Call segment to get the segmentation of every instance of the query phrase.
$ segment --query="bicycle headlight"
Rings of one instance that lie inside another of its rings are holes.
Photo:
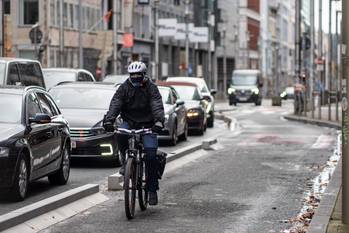
[[[8,157],[9,153],[9,148],[4,147],[0,147],[0,158],[3,157]]]
[[[228,93],[229,95],[235,92],[236,90],[237,89],[231,87],[228,89]]]

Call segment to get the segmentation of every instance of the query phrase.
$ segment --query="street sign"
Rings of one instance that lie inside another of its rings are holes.
[[[159,35],[160,37],[165,36],[163,37],[170,36],[172,37],[176,35],[177,29],[177,19],[173,18],[174,19],[169,18],[171,19],[159,19],[158,26],[159,24]]]
[[[29,33],[29,37],[32,43],[35,44],[40,44],[42,39],[43,35],[42,31],[38,28],[32,28]],[[35,40],[36,38],[36,42]]]

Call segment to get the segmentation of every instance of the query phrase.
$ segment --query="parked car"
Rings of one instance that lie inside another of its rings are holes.
[[[213,127],[214,125],[214,121],[215,115],[214,117],[215,102],[214,95],[218,92],[214,89],[209,90],[206,83],[204,79],[200,78],[192,77],[169,77],[166,81],[173,82],[181,82],[190,83],[194,84],[198,86],[199,90],[204,98],[204,99],[208,101],[208,103],[206,106],[207,118],[207,126],[209,127]]]
[[[295,91],[294,87],[286,87],[284,91],[280,94],[280,97],[285,100],[288,99],[294,99],[294,93],[295,93],[294,89]]]
[[[93,75],[88,71],[84,69],[80,69],[60,68],[44,68],[43,70],[46,87],[48,90],[54,86],[61,83],[66,82],[94,82],[96,81]]]
[[[158,137],[160,141],[161,140],[165,140],[169,141],[172,146],[176,145],[178,140],[179,139],[183,140],[187,140],[188,134],[187,111],[184,105],[184,101],[180,99],[179,95],[177,93],[174,88],[168,85],[164,84],[160,84],[158,87],[164,104],[165,116],[165,127]]]
[[[189,130],[196,130],[202,136],[206,130],[207,126],[207,115],[206,108],[207,102],[202,95],[197,85],[191,83],[181,82],[166,82],[166,85],[169,85],[173,87],[179,95],[180,99],[185,101],[185,105],[187,109],[187,118],[188,126]]]
[[[4,86],[0,88],[0,185],[0,189],[10,189],[9,195],[15,200],[21,200],[25,199],[27,193],[29,182],[47,176],[51,184],[60,185],[66,184],[69,178],[70,168],[70,148],[71,144],[68,125],[67,121],[63,118],[59,109],[52,98],[43,88],[35,87],[16,87]]]
[[[128,79],[129,75],[107,75],[103,80],[102,82],[111,83],[117,84],[121,84],[122,83]]]
[[[104,115],[108,111],[110,102],[117,89],[114,85],[101,83],[93,83],[75,82],[73,83],[65,83],[54,87],[49,90],[51,94],[67,120],[68,120],[70,128],[70,132],[72,143],[72,157],[93,158],[98,158],[110,160],[116,165],[120,165],[121,159],[120,161],[115,133],[107,133],[102,126],[102,123]]]
[[[235,70],[232,75],[231,84],[228,90],[229,100],[229,105],[235,105],[238,103],[242,103],[246,102],[255,103],[256,106],[261,105],[262,101],[262,90],[263,84],[261,76],[259,70]]]
[[[33,60],[22,59],[16,58],[8,58],[0,57],[0,85],[5,85],[28,86],[39,86],[45,88],[45,84],[41,67],[40,62]]]

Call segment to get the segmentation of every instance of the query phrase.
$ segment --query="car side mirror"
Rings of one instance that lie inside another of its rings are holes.
[[[51,121],[51,117],[49,115],[41,113],[37,113],[34,117],[29,118],[29,123],[33,123],[40,124],[50,123]]]
[[[215,95],[217,92],[217,90],[215,89],[211,89],[210,91],[211,95]]]
[[[177,99],[176,104],[177,107],[185,104],[186,103],[182,100],[178,100]]]

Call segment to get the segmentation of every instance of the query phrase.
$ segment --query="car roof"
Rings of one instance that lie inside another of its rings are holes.
[[[34,62],[38,63],[40,62],[36,60],[26,59],[21,58],[7,57],[0,57],[0,63],[4,63],[16,61],[23,62]]]
[[[168,81],[166,82],[158,82],[158,85],[163,86],[188,86],[199,87],[196,84],[187,82],[172,81]]]
[[[92,82],[91,82],[63,82],[58,85],[51,88],[51,89],[68,88],[66,87],[72,88],[70,87],[85,88],[104,89],[108,89],[113,90],[117,89],[117,85],[116,85],[113,83]]]
[[[53,71],[68,72],[74,72],[76,73],[82,71],[90,73],[88,70],[82,69],[66,68],[44,68],[41,70],[46,71]]]
[[[170,81],[173,80],[180,80],[182,81],[183,79],[183,82],[187,80],[187,81],[194,82],[204,82],[206,81],[202,78],[194,77],[188,77],[182,76],[180,77],[169,77],[166,79]]]
[[[43,88],[38,86],[20,86],[10,85],[6,85],[4,86],[0,86],[0,93],[12,94],[16,94],[21,95],[30,90],[36,89],[42,91],[47,91]]]
[[[258,70],[254,70],[242,69],[240,70],[234,70],[233,73],[248,74],[257,74],[261,72]]]

